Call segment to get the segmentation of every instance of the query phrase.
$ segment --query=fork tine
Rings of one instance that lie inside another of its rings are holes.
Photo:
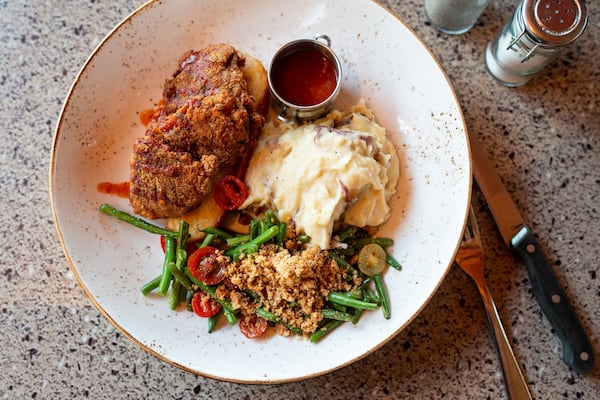
[[[472,233],[473,239],[480,241],[481,241],[480,231],[479,228],[472,206],[470,208],[469,217]]]
[[[463,236],[463,242],[471,241],[475,241],[480,245],[480,233],[476,218],[472,207],[469,208],[469,213],[468,217]]]
[[[466,242],[472,239],[471,224],[470,222],[472,218],[471,215],[471,210],[470,210],[464,230],[463,235],[463,242]]]

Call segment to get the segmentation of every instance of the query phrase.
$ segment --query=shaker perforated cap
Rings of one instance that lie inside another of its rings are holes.
[[[526,28],[529,33],[545,44],[554,45],[565,45],[577,39],[583,32],[587,24],[587,8],[584,0],[524,0],[523,5],[523,17]]]

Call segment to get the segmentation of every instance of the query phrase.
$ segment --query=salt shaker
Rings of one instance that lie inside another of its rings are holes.
[[[587,9],[584,0],[523,0],[517,7],[512,16],[500,32],[487,46],[485,56],[486,67],[491,76],[504,86],[515,87],[524,85],[553,59],[582,34],[587,24]]]
[[[461,34],[465,33],[471,29],[485,8],[491,0],[425,0],[424,7],[427,18],[434,27],[443,32],[449,34]]]

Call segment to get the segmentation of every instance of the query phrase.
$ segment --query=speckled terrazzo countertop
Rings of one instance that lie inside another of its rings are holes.
[[[0,396],[9,399],[133,398],[326,399],[396,398],[419,399],[506,399],[500,365],[477,291],[465,273],[454,267],[428,306],[407,328],[381,349],[354,364],[324,376],[297,383],[257,386],[220,382],[190,374],[153,357],[127,339],[97,311],[73,278],[55,234],[48,193],[48,166],[54,128],[64,98],[81,65],[100,40],[124,17],[141,5],[141,1],[63,0],[33,2],[18,0],[0,2],[0,86],[2,93],[0,120],[0,224],[2,247],[0,286],[0,366]],[[596,352],[600,349],[600,285],[598,255],[600,248],[600,35],[600,3],[589,1],[590,22],[586,34],[531,82],[520,89],[508,89],[493,82],[484,71],[483,49],[513,11],[516,1],[492,1],[473,30],[462,36],[441,35],[426,23],[421,1],[384,1],[384,5],[407,22],[432,50],[454,83],[470,130],[484,146],[526,219],[530,221],[591,336]],[[473,203],[480,222],[488,264],[488,283],[536,399],[600,399],[600,367],[585,378],[560,361],[560,343],[533,297],[525,270],[509,253],[496,230],[480,193],[474,190]]]

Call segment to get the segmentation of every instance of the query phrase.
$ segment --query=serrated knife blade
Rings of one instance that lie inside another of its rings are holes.
[[[478,186],[485,197],[488,207],[505,242],[510,249],[525,266],[531,283],[534,294],[542,309],[561,341],[563,350],[562,358],[565,363],[586,376],[593,370],[595,357],[591,343],[579,318],[559,282],[555,273],[533,233],[522,217],[515,204],[503,184],[495,169],[476,140],[470,134],[470,143],[474,176]]]

